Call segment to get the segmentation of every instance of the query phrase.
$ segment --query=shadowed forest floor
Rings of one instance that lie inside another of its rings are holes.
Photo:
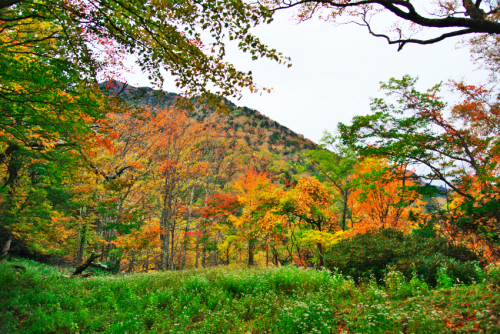
[[[14,259],[0,264],[0,332],[5,333],[395,333],[500,333],[500,295],[487,281],[468,286],[459,285],[431,288],[414,280],[407,282],[394,272],[384,286],[371,281],[357,286],[351,279],[335,273],[291,267],[273,268],[235,268],[221,267],[213,269],[119,275],[95,275],[90,278],[65,278],[61,276],[70,273],[69,269],[50,266],[25,259]]]

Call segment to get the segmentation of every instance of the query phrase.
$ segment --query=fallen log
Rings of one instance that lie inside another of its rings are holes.
[[[111,271],[111,269],[104,265],[99,263],[95,263],[93,262],[89,265],[92,267],[99,268],[104,270]]]
[[[92,273],[85,273],[85,274],[69,275],[63,275],[61,276],[65,278],[69,278],[86,277],[90,277],[94,274]],[[48,276],[44,277],[44,280],[46,277]]]
[[[100,254],[98,254],[92,253],[90,257],[81,265],[77,267],[74,273],[72,274],[73,276],[78,275],[80,274],[90,266],[93,261],[99,257],[100,257]]]
[[[82,274],[76,275],[79,277],[90,277],[94,274],[92,273],[84,273],[86,274]],[[74,275],[73,277],[75,277]]]
[[[21,266],[15,265],[10,265],[11,268],[12,266],[12,268],[17,270],[18,269],[22,271],[26,271],[26,268]]]

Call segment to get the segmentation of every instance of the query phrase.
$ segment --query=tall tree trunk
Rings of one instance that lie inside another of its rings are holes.
[[[206,245],[203,245],[202,248],[202,267],[205,268],[206,264],[206,256],[207,254]],[[209,187],[210,181],[208,177],[208,168],[207,170],[206,180],[205,191],[205,198],[207,198],[209,194]],[[205,238],[207,232],[206,227],[203,227],[202,234],[203,238]],[[207,204],[205,201],[204,206],[207,206]],[[203,240],[206,241],[206,239]]]
[[[254,256],[254,251],[255,243],[253,240],[249,240],[248,245],[248,266],[252,266],[255,265]]]
[[[128,273],[131,273],[133,271],[135,259],[135,251],[132,251],[131,259],[129,263]]]
[[[103,224],[101,219],[99,218],[95,220],[96,226],[96,231],[101,237],[102,239],[103,233]],[[100,242],[95,242],[94,245],[93,249],[94,248],[93,252],[95,253],[99,253],[100,246],[103,245],[102,241]],[[101,255],[102,257],[102,252]]]
[[[199,267],[199,254],[200,256],[199,247],[199,243],[197,243],[196,246],[196,254],[195,265],[195,269],[198,269]]]
[[[202,260],[201,262],[202,268],[205,268],[206,264],[206,259],[207,251],[205,245],[203,245],[202,252]]]
[[[7,240],[4,245],[0,254],[0,261],[4,260],[7,256],[8,252],[9,252],[11,243],[13,239],[12,234],[9,233],[8,239]]]
[[[145,268],[145,269],[146,274],[149,270],[149,261],[150,253],[150,249],[148,246],[146,255]]]
[[[266,267],[269,267],[269,245],[266,245]]]
[[[111,260],[111,251],[113,248],[113,244],[109,242],[106,247],[106,254],[104,260]],[[113,230],[112,228],[108,230],[107,234],[108,242],[113,234],[114,236],[114,228]]]
[[[321,243],[317,243],[317,247],[319,256],[319,262],[318,267],[320,267],[320,268],[324,266],[324,262],[323,245]]]
[[[87,240],[86,235],[87,237],[87,234],[88,224],[83,222],[82,224],[81,231],[79,246],[77,256],[77,263],[79,263],[79,264],[83,262],[83,258],[85,247]]]
[[[194,193],[194,183],[191,189],[190,200],[188,213],[185,231],[185,237],[189,231],[190,224],[191,222],[192,208]],[[184,239],[184,245],[182,259],[182,267],[183,271],[185,269],[186,261],[187,245]]]
[[[342,217],[342,230],[345,231],[346,227],[346,223],[348,204],[348,192],[346,189],[343,198],[344,196],[344,199]]]
[[[172,232],[171,231],[170,221],[171,217],[171,211],[172,207],[171,203],[172,191],[168,182],[168,176],[165,179],[163,202],[163,207],[161,213],[160,226],[163,233],[160,235],[162,247],[161,270],[167,270],[169,263],[169,250],[170,240],[171,236],[168,234]]]
[[[217,250],[215,250],[212,252],[211,261],[211,267],[214,267],[216,264]]]
[[[102,243],[101,248],[101,253],[100,262],[102,263],[104,261],[105,251],[105,243]]]
[[[173,204],[173,208],[171,216],[171,220],[170,224],[171,228],[171,249],[170,254],[171,252],[170,266],[171,270],[175,270],[175,259],[176,253],[175,236],[176,220],[175,218],[177,213],[175,208],[176,202],[174,198]]]
[[[169,266],[171,270],[174,270],[175,268],[175,254],[176,256],[175,247],[175,233],[174,235],[175,227],[175,219],[174,222],[172,224],[171,233],[170,231],[171,237],[171,243]]]
[[[162,270],[166,270],[168,267],[169,254],[170,236],[170,231],[167,231],[167,232],[164,239],[162,257]]]

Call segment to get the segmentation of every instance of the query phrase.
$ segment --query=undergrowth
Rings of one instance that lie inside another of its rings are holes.
[[[389,270],[382,285],[373,277],[357,285],[352,279],[330,271],[287,267],[267,269],[263,268],[221,268],[172,272],[95,276],[91,278],[63,278],[64,270],[23,259],[0,262],[0,333],[462,333],[466,332],[500,333],[499,267],[491,268],[477,274],[482,280],[471,285],[459,284],[442,269],[436,288],[431,287],[416,276],[409,280],[401,273]]]

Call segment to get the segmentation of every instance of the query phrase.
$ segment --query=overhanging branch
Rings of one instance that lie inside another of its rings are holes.
[[[373,0],[351,1],[317,0],[306,0],[292,1],[282,0],[275,8],[274,10],[287,9],[303,5],[320,5],[324,7],[333,9],[352,8],[358,7],[361,11],[367,5],[379,5],[395,15],[401,19],[426,28],[453,28],[458,30],[442,34],[437,37],[429,39],[400,38],[393,40],[388,35],[374,33],[367,24],[370,32],[373,36],[385,38],[390,44],[399,44],[398,52],[406,43],[423,44],[432,44],[443,40],[447,38],[474,33],[500,34],[500,24],[493,15],[500,10],[500,7],[491,8],[487,14],[483,9],[479,8],[482,1],[478,0],[474,3],[470,0],[464,0],[464,12],[460,12],[461,14],[450,13],[443,17],[431,18],[421,15],[409,0]],[[306,10],[309,16],[314,14],[315,9],[307,8]]]

